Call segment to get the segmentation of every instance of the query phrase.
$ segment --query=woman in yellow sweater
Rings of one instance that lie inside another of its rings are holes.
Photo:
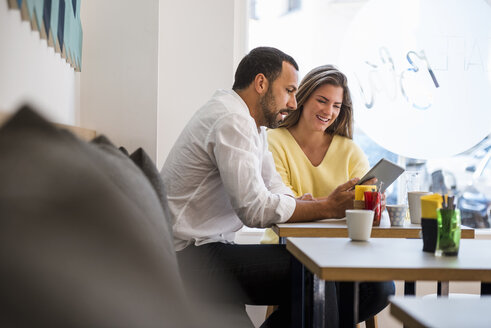
[[[310,193],[315,198],[327,197],[337,186],[355,177],[361,177],[369,170],[369,163],[363,151],[352,141],[353,131],[353,112],[351,99],[345,75],[331,65],[324,65],[316,68],[309,72],[301,82],[297,95],[297,110],[288,115],[280,128],[268,130],[268,136],[269,148],[273,155],[277,170],[283,178],[283,182],[292,190],[297,197]],[[271,229],[267,229],[261,243],[278,243],[278,237]]]
[[[363,151],[352,141],[353,133],[353,112],[351,99],[346,76],[332,65],[324,65],[314,69],[307,74],[300,84],[297,95],[297,110],[291,113],[279,128],[268,131],[269,148],[274,157],[276,168],[282,177],[285,184],[290,187],[297,198],[310,193],[315,198],[327,197],[337,186],[355,177],[361,177],[369,170],[369,163]],[[359,318],[363,321],[383,309],[388,303],[387,299],[389,295],[394,294],[394,283],[390,282],[370,283],[364,282],[360,283],[360,298]],[[271,229],[267,229],[261,243],[278,243],[278,237]],[[343,307],[352,305],[339,303],[339,319],[343,323]],[[337,284],[338,296],[342,293],[344,284]]]

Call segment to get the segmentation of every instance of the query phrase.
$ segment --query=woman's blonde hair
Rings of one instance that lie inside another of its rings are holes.
[[[352,139],[353,135],[353,115],[352,102],[346,76],[332,65],[324,65],[313,69],[302,79],[296,97],[298,109],[289,114],[280,126],[288,128],[297,124],[303,111],[303,106],[316,89],[325,84],[341,87],[343,88],[343,99],[339,115],[336,119],[325,131],[325,133],[343,136]]]

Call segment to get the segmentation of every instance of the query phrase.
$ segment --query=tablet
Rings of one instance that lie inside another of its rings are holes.
[[[384,192],[405,170],[405,169],[390,161],[384,158],[382,158],[379,162],[368,171],[360,180],[356,185],[362,184],[366,181],[371,179],[375,177],[378,179],[377,184],[380,192]]]

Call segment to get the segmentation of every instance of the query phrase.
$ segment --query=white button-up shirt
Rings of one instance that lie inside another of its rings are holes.
[[[243,225],[251,227],[268,227],[276,223],[283,223],[292,216],[296,204],[290,189],[284,185],[280,176],[275,170],[274,161],[267,145],[267,134],[263,126],[259,131],[245,103],[239,95],[231,90],[218,90],[208,102],[196,113],[184,129],[168,156],[161,173],[166,186],[169,205],[173,220],[174,243],[177,250],[181,250],[192,243],[199,245],[215,241],[225,242],[234,240],[235,234]]]

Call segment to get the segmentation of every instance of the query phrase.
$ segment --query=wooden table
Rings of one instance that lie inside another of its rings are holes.
[[[491,307],[491,297],[487,296],[477,298],[456,298],[458,299],[438,298],[392,297],[390,299],[391,306],[390,310],[391,314],[403,323],[404,327],[413,328],[431,327],[438,328],[467,327],[491,327],[491,320],[489,314]]]
[[[353,281],[355,286],[353,293],[355,307],[351,314],[355,323],[357,317],[358,301],[357,282],[362,281],[408,280],[413,281],[423,280],[440,281],[472,281],[491,282],[491,240],[461,240],[459,255],[455,257],[437,257],[430,253],[422,252],[422,240],[416,239],[393,239],[375,238],[365,242],[354,242],[346,238],[288,238],[286,247],[308,270],[314,274],[314,288],[320,290],[314,290],[314,326],[323,328],[324,312],[324,304],[315,304],[325,299],[321,286],[321,281]]]
[[[348,237],[346,219],[329,219],[314,222],[294,223],[286,223],[274,225],[272,229],[279,237],[280,244],[286,244],[286,237],[328,237],[332,238],[341,237]],[[380,226],[372,228],[371,238],[413,238],[417,239],[421,238],[421,225],[417,224],[412,224],[408,221],[405,222],[403,227],[391,227],[387,212],[382,213]],[[461,228],[461,239],[475,239],[475,229],[463,226]],[[404,285],[404,295],[415,295],[416,290],[414,281],[405,280]],[[437,287],[438,294],[447,294],[449,286],[448,282],[440,282],[439,280]],[[301,279],[303,276],[303,268],[299,268],[294,271],[295,278]],[[305,300],[302,297],[299,301],[302,308]],[[422,249],[422,240],[420,246]],[[304,320],[300,318],[299,321]]]
[[[348,237],[347,225],[345,219],[330,219],[315,222],[295,223],[289,223],[277,224],[272,227],[273,231],[280,237],[280,243],[284,243],[284,239],[288,237]],[[389,220],[387,215],[382,215],[380,226],[372,228],[371,238],[421,238],[420,234],[421,230],[421,225],[417,224],[411,224],[407,221],[403,227],[391,227]],[[475,233],[473,228],[461,226],[461,238],[466,239],[475,239]]]

